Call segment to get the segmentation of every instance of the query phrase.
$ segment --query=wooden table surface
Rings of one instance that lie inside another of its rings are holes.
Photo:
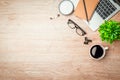
[[[120,41],[116,41],[112,44],[111,45],[100,40],[98,32],[94,32],[90,30],[88,26],[81,20],[77,18],[73,15],[67,16],[60,15],[60,17],[57,17],[57,14],[59,14],[58,7],[58,5],[61,0],[0,0],[0,80],[120,80]],[[90,58],[89,53],[90,46],[94,45],[95,44],[100,44],[104,46],[108,46],[110,48],[109,49],[106,53],[106,55],[102,60],[98,61],[94,60]],[[69,18],[73,20],[84,29],[87,33],[87,37],[93,40],[93,42],[88,45],[84,45],[83,43],[84,39],[85,36],[78,36],[75,32],[75,30],[70,29],[67,25],[67,21]],[[50,17],[56,18],[50,21]]]

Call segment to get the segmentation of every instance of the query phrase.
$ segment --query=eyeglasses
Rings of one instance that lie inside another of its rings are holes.
[[[76,33],[81,36],[84,36],[86,33],[84,30],[73,21],[70,19],[69,18],[67,23],[68,25],[71,29],[76,29]]]

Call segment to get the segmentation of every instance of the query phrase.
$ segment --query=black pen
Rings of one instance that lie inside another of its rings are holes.
[[[83,0],[84,7],[86,16],[87,21],[90,21],[88,19],[88,15],[86,7],[85,0]]]

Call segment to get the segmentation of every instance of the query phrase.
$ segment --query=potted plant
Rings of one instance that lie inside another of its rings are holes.
[[[114,42],[112,41],[119,40],[120,40],[120,22],[115,21],[111,20],[110,21],[106,21],[101,25],[100,26],[99,30],[98,30],[101,38],[103,42],[104,41],[105,41],[111,44]]]

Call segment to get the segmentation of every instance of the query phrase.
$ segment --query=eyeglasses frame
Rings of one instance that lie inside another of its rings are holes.
[[[70,19],[69,18],[67,23],[68,25],[71,29],[75,29],[76,27],[76,33],[81,36],[84,36],[86,33],[81,27],[76,24],[73,20]],[[82,35],[80,35],[77,31],[77,29],[80,29],[82,31]],[[69,24],[70,22],[74,24],[74,27],[73,28],[69,26]]]

